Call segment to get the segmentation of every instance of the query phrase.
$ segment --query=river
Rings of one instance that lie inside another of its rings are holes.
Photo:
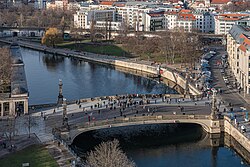
[[[162,124],[158,125],[146,125],[123,127],[99,130],[86,132],[78,136],[73,142],[72,147],[83,159],[88,151],[93,150],[94,146],[104,141],[112,140],[115,138],[119,140],[122,148],[130,159],[134,161],[137,167],[231,167],[250,166],[232,149],[224,146],[224,136],[222,135],[216,138],[213,142],[209,136],[198,124]],[[211,145],[215,141],[219,144],[211,147]]]
[[[75,59],[59,56],[55,56],[28,49],[22,48],[22,54],[25,65],[25,68],[29,91],[29,104],[37,104],[54,103],[57,101],[58,91],[58,83],[61,78],[63,82],[63,95],[68,100],[76,100],[82,98],[88,98],[92,97],[113,95],[120,94],[152,94],[177,93],[163,84],[159,84],[155,81],[149,79],[115,70],[114,68],[101,65],[77,60]]]

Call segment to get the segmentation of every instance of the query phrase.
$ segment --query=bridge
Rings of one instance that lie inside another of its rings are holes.
[[[59,138],[65,142],[69,145],[72,144],[75,138],[82,133],[89,131],[97,130],[102,129],[118,127],[127,126],[141,125],[150,124],[176,124],[185,123],[183,124],[190,123],[199,124],[207,133],[212,134],[217,134],[221,132],[221,120],[212,118],[211,115],[167,115],[162,115],[148,116],[144,116],[119,118],[115,118],[108,120],[103,120],[91,122],[81,123],[83,124],[64,126],[60,128],[55,128],[53,131],[55,137]]]

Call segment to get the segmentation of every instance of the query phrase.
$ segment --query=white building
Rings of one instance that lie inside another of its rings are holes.
[[[238,25],[234,25],[230,30],[228,34],[227,35],[227,43],[228,61],[231,69],[234,75],[237,80],[238,85],[244,93],[250,94],[250,27],[242,26]]]
[[[84,10],[80,10],[79,12],[78,10],[76,14],[74,14],[74,26],[77,28],[90,29],[91,22],[94,21],[99,24],[99,26],[104,22],[111,21],[114,26],[115,22],[114,24],[115,18],[115,11],[113,10],[94,10],[90,11]]]
[[[235,13],[231,13],[229,14],[221,14],[217,15],[214,17],[215,23],[215,34],[227,34],[234,24],[244,24],[248,25],[249,23],[249,19],[248,19],[250,15],[248,14],[241,14]]]
[[[214,32],[215,28],[214,21],[214,17],[212,13],[208,12],[195,12],[194,15],[196,18],[196,30],[198,30],[200,32],[205,33]]]

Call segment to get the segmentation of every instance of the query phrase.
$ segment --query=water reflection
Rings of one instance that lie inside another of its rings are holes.
[[[26,73],[30,95],[30,99],[29,100],[30,104],[55,103],[58,95],[58,80],[63,79],[63,96],[69,100],[75,100],[80,98],[84,98],[120,94],[146,94],[175,93],[175,91],[162,84],[158,84],[154,81],[148,79],[118,71],[113,68],[102,65],[85,62],[78,59],[64,57],[46,54],[36,51],[22,48],[22,52]]]
[[[46,66],[48,70],[52,70],[55,71],[60,64],[64,62],[64,57],[51,55],[49,54],[44,54],[42,57],[42,59],[45,66],[46,64]]]
[[[224,147],[224,139],[223,135],[212,135],[206,134],[200,126],[195,124],[162,124],[158,125],[146,125],[104,129],[87,132],[80,135],[74,140],[72,147],[84,158],[86,152],[92,149],[96,145],[103,141],[111,140],[116,137],[120,142],[122,148],[130,158],[132,158],[138,167],[211,167],[225,167],[248,166],[246,163],[242,164],[242,159],[236,154],[232,154],[235,152],[228,148]]]

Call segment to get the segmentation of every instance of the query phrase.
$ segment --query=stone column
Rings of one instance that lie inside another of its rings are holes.
[[[4,112],[3,109],[3,101],[1,104],[1,115],[2,117]]]
[[[15,102],[13,101],[9,101],[9,115],[15,115]]]
[[[24,114],[28,114],[28,100],[27,98],[24,102]]]
[[[63,124],[64,126],[66,122],[66,125],[68,123],[67,120],[68,119],[67,116],[67,105],[66,100],[67,99],[63,98],[63,105],[62,103],[63,109]]]
[[[185,81],[185,87],[184,94],[185,96],[189,94],[189,90],[188,83],[189,85],[188,78],[188,74],[186,72]]]
[[[216,105],[216,90],[213,90],[212,103],[211,114],[211,118],[212,120],[216,119],[217,108]]]
[[[57,105],[59,105],[63,103],[63,92],[62,88],[63,84],[61,79],[59,79],[59,85],[58,83],[59,89],[59,93],[58,98]]]

